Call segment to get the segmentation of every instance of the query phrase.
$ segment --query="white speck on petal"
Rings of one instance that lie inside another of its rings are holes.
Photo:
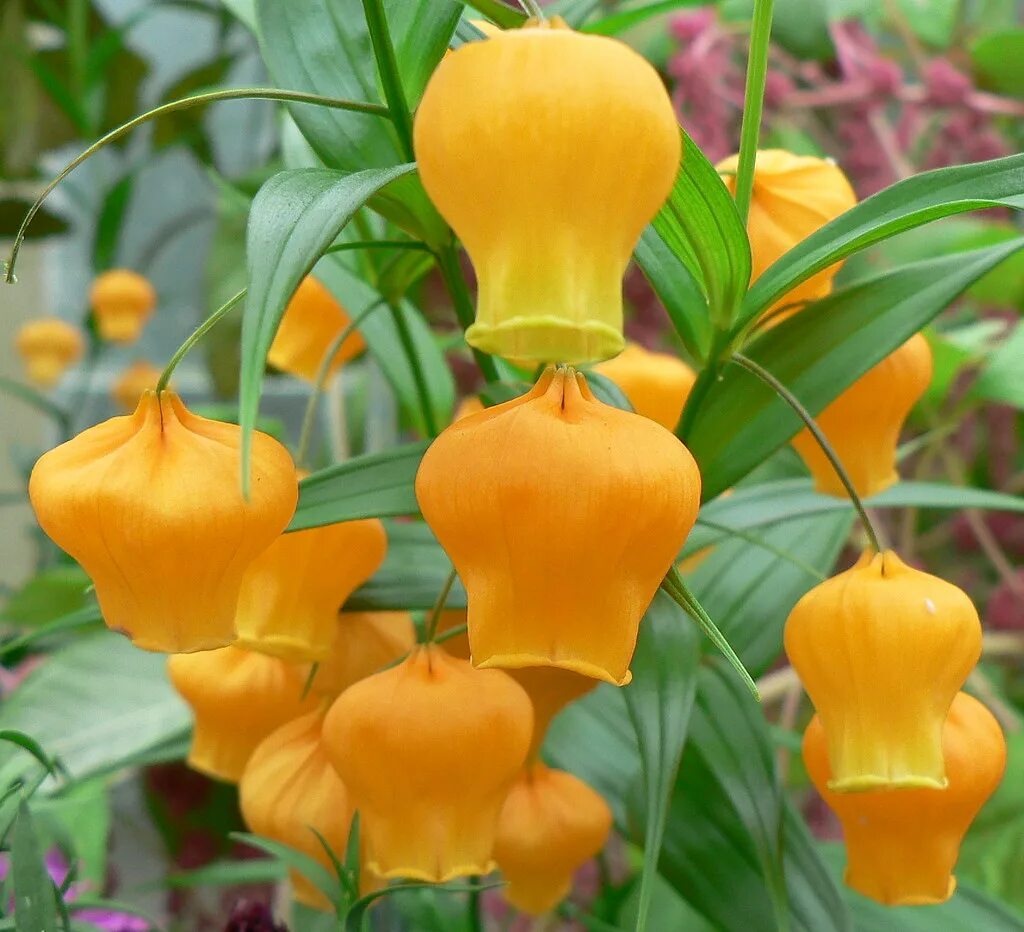
[[[937,613],[937,610],[934,602],[930,598],[926,598],[924,601],[926,609],[933,615]]]

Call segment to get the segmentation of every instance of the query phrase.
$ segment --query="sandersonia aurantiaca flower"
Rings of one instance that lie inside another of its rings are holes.
[[[538,759],[549,727],[556,715],[569,704],[585,695],[596,687],[598,680],[571,671],[554,667],[527,667],[507,671],[527,693],[534,708],[534,728],[528,758],[528,765]]]
[[[943,761],[942,728],[951,703],[981,653],[981,628],[977,613],[968,595],[950,583],[904,564],[893,551],[865,552],[854,567],[813,588],[800,599],[787,620],[784,637],[786,652],[815,706],[827,736],[832,775],[829,787],[838,793],[888,788],[945,787],[947,780]]]
[[[349,316],[325,285],[311,275],[303,279],[287,306],[267,356],[268,362],[276,368],[311,382],[316,380],[325,356],[342,331],[352,322]],[[365,339],[355,329],[345,340],[334,355],[327,371],[331,376],[345,363],[361,353],[366,347]]]
[[[327,657],[338,635],[337,611],[352,592],[379,568],[386,554],[387,537],[380,519],[372,518],[332,524],[281,535],[248,566],[242,581],[236,620],[238,645],[293,661],[320,661]]]
[[[493,867],[492,852],[499,813],[509,790],[526,758],[533,725],[531,704],[524,690],[502,671],[477,669],[432,644],[416,648],[404,662],[354,684],[334,702],[324,723],[323,736],[328,755],[360,814],[370,871],[384,879],[403,877],[442,883],[459,876],[488,873]]]
[[[549,768],[538,761],[524,768],[502,807],[494,850],[494,857],[507,882],[502,895],[516,908],[532,915],[539,915],[552,909],[569,893],[574,872],[604,847],[612,827],[612,813],[604,799],[584,781],[566,772]]]
[[[794,154],[781,149],[767,149],[757,151],[752,194],[747,226],[751,252],[753,281],[785,253],[823,226],[857,204],[856,195],[842,170],[832,160]],[[795,288],[776,303],[774,309],[811,302],[827,295],[841,266],[840,262],[816,274]],[[735,193],[735,177],[738,165],[738,156],[733,155],[716,166],[730,192]]]
[[[479,289],[476,322],[466,331],[467,342],[482,350],[525,361],[582,363],[612,357],[623,348],[622,277],[640,234],[668,196],[678,169],[681,150],[680,133],[668,93],[655,69],[625,44],[614,39],[575,32],[556,18],[465,44],[444,58],[430,79],[415,117],[414,144],[421,179],[434,204],[460,237],[475,267]]]
[[[153,286],[144,276],[126,269],[115,269],[103,273],[96,277],[90,290],[90,303],[100,336],[108,342],[127,343],[133,342],[139,337],[144,325],[155,309],[157,296]]]
[[[684,362],[671,354],[651,352],[637,344],[629,343],[619,355],[595,367],[595,371],[616,383],[636,412],[657,422],[670,431],[675,430],[687,398],[696,378],[695,372]]]
[[[267,736],[255,749],[242,776],[239,786],[239,799],[243,817],[250,830],[259,835],[285,844],[316,860],[334,875],[335,868],[315,832],[323,836],[339,859],[344,859],[354,811],[350,795],[328,759],[322,739],[323,711],[316,711],[287,723]],[[296,900],[315,909],[328,910],[332,906],[320,890],[299,872],[292,870],[290,874]]]
[[[192,768],[227,782],[238,782],[249,758],[259,742],[277,728],[295,718],[315,710],[321,702],[316,696],[303,699],[305,670],[277,658],[230,646],[217,650],[171,656],[168,661],[168,671],[172,684],[193,709],[194,731],[187,762]]]
[[[320,662],[312,683],[312,690],[323,696],[337,696],[354,683],[382,670],[390,664],[402,658],[412,650],[416,641],[416,630],[410,613],[401,611],[383,612],[343,612],[338,617],[337,636],[329,653]]]
[[[694,523],[700,498],[700,475],[691,454],[673,434],[647,418],[603,404],[592,395],[583,376],[571,369],[549,369],[528,394],[450,425],[426,451],[416,478],[416,494],[424,517],[451,558],[467,590],[469,638],[474,665],[485,667],[559,667],[620,685],[626,683],[641,618]]]
[[[884,904],[894,906],[942,903],[953,894],[957,882],[952,874],[959,854],[959,846],[968,828],[1003,776],[1006,759],[1006,744],[998,722],[981,703],[961,691],[953,701],[941,735],[948,785],[945,789],[924,788],[893,791],[880,790],[858,793],[837,793],[829,789],[833,779],[828,759],[826,735],[819,716],[815,716],[806,730],[803,743],[803,758],[815,786],[842,822],[847,854],[846,883],[862,894]]]
[[[30,499],[41,528],[91,576],[106,625],[129,636],[138,648],[175,653],[215,649],[235,640],[235,615],[242,578],[249,565],[281,533],[294,512],[298,494],[294,463],[283,446],[264,433],[254,432],[252,492],[247,502],[238,484],[240,427],[193,415],[172,391],[144,393],[134,414],[106,420],[43,455],[34,466],[29,483]]]
[[[114,382],[111,388],[111,395],[119,407],[125,411],[134,411],[142,395],[147,391],[154,390],[163,371],[148,361],[138,360],[124,370]]]
[[[816,420],[849,476],[856,491],[862,497],[869,497],[882,491],[899,480],[896,457],[901,428],[916,403],[924,394],[931,380],[933,369],[932,351],[924,336],[917,334],[859,378],[817,415]],[[811,472],[817,491],[846,498],[847,493],[835,470],[810,432],[806,428],[793,438],[793,445]]]
[[[80,359],[84,350],[84,341],[81,330],[60,318],[48,318],[28,322],[19,329],[15,338],[15,346],[23,362],[30,380],[43,387],[51,387],[57,383],[68,367]]]

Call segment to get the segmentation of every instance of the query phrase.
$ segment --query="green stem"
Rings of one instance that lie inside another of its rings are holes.
[[[871,547],[877,552],[881,552],[879,537],[867,512],[846,470],[831,445],[810,413],[793,393],[773,375],[757,363],[737,352],[732,358],[733,362],[750,372],[766,384],[789,405],[805,424],[838,476],[859,516]]]
[[[412,134],[412,117],[401,80],[394,48],[390,34],[382,0],[363,0],[364,12],[378,70],[391,117],[407,160],[415,161]]]
[[[447,630],[440,634],[436,634],[432,640],[436,644],[441,644],[464,634],[468,631],[468,625],[462,624]]]
[[[456,570],[453,566],[425,625],[425,643],[435,643],[437,636],[437,629],[441,615],[457,576]]]
[[[774,0],[755,0],[751,30],[738,164],[736,175],[735,201],[741,220],[746,224],[752,194],[756,155],[759,141],[772,21]]]
[[[326,250],[324,255],[362,249],[387,249],[398,248],[430,252],[432,251],[428,245],[422,241],[409,239],[397,239],[393,240],[364,240],[348,242],[333,245]]]
[[[483,932],[483,926],[481,914],[481,894],[479,885],[481,880],[480,875],[473,875],[469,878],[469,882],[472,886],[467,898],[467,916],[469,932]]]
[[[439,432],[431,402],[429,387],[407,323],[400,307],[393,303],[388,303],[403,350],[409,362],[420,404],[425,429],[429,437],[435,437]]]
[[[781,548],[777,547],[766,540],[743,529],[735,528],[699,517],[696,524],[725,535],[738,538],[750,544],[773,554],[802,570],[808,575],[820,582],[824,581],[826,577],[819,570],[795,555]]]
[[[455,248],[451,244],[439,249],[437,254],[438,266],[460,325],[464,332],[474,322],[475,312],[472,299],[460,266]],[[472,352],[476,362],[487,382],[499,382],[499,375],[493,357],[474,348]]]
[[[50,193],[76,168],[103,147],[118,140],[140,125],[164,115],[217,101],[240,99],[260,99],[313,104],[330,108],[347,110],[385,117],[390,115],[388,109],[378,104],[350,101],[293,91],[270,88],[251,87],[216,91],[172,101],[146,112],[107,133],[70,162],[46,187],[30,208],[23,221],[15,238],[4,276],[7,284],[12,284],[18,255],[28,227]]]
[[[172,357],[163,371],[156,386],[157,396],[166,389],[173,371],[186,354],[228,313],[246,296],[246,289],[242,289],[204,320],[181,345]]]

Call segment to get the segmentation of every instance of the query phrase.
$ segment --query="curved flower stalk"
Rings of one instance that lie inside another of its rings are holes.
[[[215,649],[235,639],[235,613],[244,572],[257,556],[280,535],[294,512],[298,494],[295,467],[287,451],[269,436],[256,431],[253,444],[253,483],[251,500],[245,501],[238,487],[240,432],[237,426],[193,415],[173,392],[146,392],[133,415],[113,418],[87,430],[43,455],[34,466],[29,483],[30,499],[41,527],[53,540],[79,562],[92,579],[107,627],[125,633],[140,648],[173,653]]]
[[[336,640],[329,654],[320,662],[310,688],[319,695],[335,697],[357,682],[382,670],[390,664],[402,658],[415,647],[416,633],[411,614],[407,612],[343,612],[338,616]]]
[[[57,383],[68,368],[81,358],[84,351],[84,341],[81,331],[76,327],[58,318],[47,318],[28,322],[19,329],[15,338],[15,346],[26,368],[28,377],[33,382],[45,388],[51,387]]]
[[[905,565],[892,550],[878,553],[865,552],[855,566],[809,591],[792,610],[785,627],[785,648],[819,714],[827,738],[831,772],[829,788],[837,793],[891,788],[945,787],[947,783],[942,744],[942,730],[950,705],[981,653],[981,626],[970,598],[954,585]]]
[[[156,308],[157,296],[152,284],[143,276],[127,269],[116,269],[102,273],[94,280],[90,292],[90,302],[99,333],[104,340],[117,343],[130,343],[137,340],[146,322]]]
[[[622,390],[635,412],[657,422],[670,431],[674,431],[682,413],[683,407],[696,379],[696,374],[686,363],[671,354],[651,352],[637,344],[629,343],[619,355],[596,366],[594,370],[615,382]]]
[[[483,667],[559,667],[619,685],[626,684],[640,620],[695,522],[700,496],[700,475],[692,456],[674,435],[646,418],[604,404],[595,399],[582,375],[565,368],[548,370],[530,393],[450,425],[424,455],[416,480],[416,493],[423,515],[452,560],[468,592],[469,639],[474,664]]]
[[[667,91],[654,68],[621,41],[572,31],[556,18],[466,44],[444,58],[430,79],[415,117],[414,142],[420,177],[434,204],[459,236],[473,261],[479,285],[478,316],[465,335],[471,346],[506,357],[537,362],[583,363],[612,357],[622,349],[622,279],[636,241],[671,191],[681,155],[680,133]]]

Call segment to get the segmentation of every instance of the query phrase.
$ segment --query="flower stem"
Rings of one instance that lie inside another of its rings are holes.
[[[156,391],[158,395],[165,390],[172,374],[177,365],[192,348],[228,313],[246,296],[246,289],[242,289],[204,320],[186,339],[172,357],[163,371],[156,386]]]
[[[475,314],[472,298],[459,265],[457,254],[454,245],[446,245],[437,252],[438,267],[452,302],[459,323],[464,332],[474,322]],[[499,375],[494,360],[490,355],[473,348],[473,356],[486,381],[491,382],[499,381]]]
[[[813,417],[794,394],[773,375],[757,363],[737,352],[732,358],[733,362],[750,372],[766,384],[789,405],[805,424],[838,476],[859,516],[871,547],[877,552],[881,552],[879,537],[867,512],[845,468]]]
[[[457,572],[453,566],[427,620],[425,627],[425,643],[431,643],[435,642],[439,620],[457,576]]]
[[[736,176],[735,202],[741,219],[746,224],[752,193],[756,156],[759,139],[768,62],[768,55],[773,12],[774,0],[755,0],[751,30],[738,164]]]
[[[396,56],[382,0],[363,0],[363,7],[375,59],[393,125],[394,125],[407,161],[415,161],[412,137],[412,120],[398,68]]]

